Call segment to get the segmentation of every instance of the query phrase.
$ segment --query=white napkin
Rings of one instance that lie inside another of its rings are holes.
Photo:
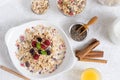
[[[0,0],[0,7],[7,3],[9,0]]]
[[[120,0],[97,0],[102,4],[103,4],[111,6],[120,4]]]

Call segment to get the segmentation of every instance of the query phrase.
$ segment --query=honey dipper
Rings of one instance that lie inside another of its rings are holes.
[[[78,35],[82,35],[88,28],[88,27],[96,22],[98,18],[97,16],[96,16],[92,18],[88,23],[83,25],[82,27],[78,28],[77,32],[78,31],[82,29],[82,28],[86,28]]]

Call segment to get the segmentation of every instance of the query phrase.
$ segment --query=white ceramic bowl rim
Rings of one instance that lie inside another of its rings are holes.
[[[5,40],[8,50],[10,57],[12,61],[12,62],[18,71],[24,75],[25,76],[31,79],[45,79],[55,77],[53,76],[58,75],[62,73],[67,71],[72,68],[77,60],[74,55],[71,47],[69,43],[69,40],[64,31],[59,27],[54,26],[50,24],[46,21],[42,20],[36,20],[38,21],[34,21],[27,23],[24,24],[16,27],[14,27],[8,30],[8,31],[5,36]],[[16,58],[15,51],[17,51],[17,47],[15,45],[16,41],[19,37],[20,35],[24,33],[25,29],[28,28],[38,25],[40,25],[41,24],[45,26],[50,26],[56,28],[63,38],[65,42],[67,48],[65,56],[65,59],[64,59],[62,64],[58,67],[59,68],[52,73],[47,75],[34,75],[24,68],[20,66],[19,62],[21,62]]]

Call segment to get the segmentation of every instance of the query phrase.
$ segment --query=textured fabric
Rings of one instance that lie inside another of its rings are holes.
[[[71,46],[73,47],[73,50],[77,48],[80,49],[87,44],[87,42],[93,38],[97,38],[102,43],[95,49],[98,50],[102,50],[105,52],[104,57],[104,58],[108,60],[108,63],[106,64],[89,63],[81,62],[76,62],[75,66],[69,71],[57,77],[48,80],[63,80],[61,79],[68,80],[79,80],[81,71],[86,68],[92,67],[97,69],[101,72],[103,80],[114,80],[119,79],[120,71],[120,61],[119,63],[120,57],[120,46],[116,45],[113,44],[110,40],[108,36],[108,32],[107,32],[113,22],[116,18],[120,18],[120,8],[119,6],[115,7],[110,7],[101,5],[96,1],[98,0],[89,0],[87,1],[87,5],[84,11],[80,14],[76,16],[72,17],[68,17],[63,15],[58,9],[55,0],[50,0],[50,7],[47,12],[43,15],[37,15],[32,12],[30,6],[30,0],[13,0],[11,1],[6,3],[5,5],[1,6],[0,7],[0,64],[1,64],[10,68],[16,71],[17,71],[13,65],[9,57],[5,43],[4,39],[5,35],[5,34],[9,28],[25,23],[31,21],[39,19],[43,19],[49,21],[53,24],[57,25],[63,29],[69,37]],[[81,22],[86,23],[92,16],[98,16],[99,18],[96,24],[95,24],[89,28],[89,32],[88,36],[84,41],[80,42],[79,43],[72,40],[71,39],[69,36],[69,26],[74,23],[77,22]],[[0,70],[0,75],[0,80],[19,80],[19,78],[4,71]]]

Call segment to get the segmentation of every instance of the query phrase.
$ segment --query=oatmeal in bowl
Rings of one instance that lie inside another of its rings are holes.
[[[69,40],[67,36],[63,30],[61,29],[59,25],[57,26],[53,25],[46,21],[42,20],[39,20],[35,21],[29,22],[19,26],[11,28],[6,34],[5,37],[5,41],[8,49],[9,55],[13,64],[20,73],[25,76],[29,78],[34,80],[37,79],[47,79],[61,74],[71,69],[74,65],[77,60],[74,55],[70,45]]]
[[[57,3],[59,5],[57,5],[61,12],[65,15],[70,16],[74,16],[82,12],[84,9],[86,5],[86,0],[58,0]]]
[[[51,73],[57,69],[57,68],[62,62],[65,56],[66,51],[66,47],[64,41],[60,35],[55,28],[49,27],[44,27],[43,25],[39,25],[31,28],[28,28],[26,29],[24,34],[20,36],[20,39],[16,41],[16,46],[18,47],[18,51],[16,55],[17,57],[20,61],[20,65],[23,67],[27,68],[30,72],[35,73],[42,74],[46,74]]]

